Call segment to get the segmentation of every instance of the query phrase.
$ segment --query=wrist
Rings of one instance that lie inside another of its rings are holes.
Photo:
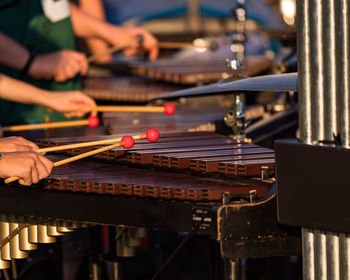
[[[27,75],[37,56],[37,52],[32,50],[30,51],[29,51],[26,61],[24,65],[21,70],[22,74],[23,74]]]
[[[100,33],[99,38],[105,41],[109,44],[114,46],[119,45],[125,44],[130,41],[129,35],[124,27],[115,26],[107,23],[105,27],[100,29],[99,31]],[[114,35],[117,34],[117,36]]]
[[[52,93],[51,93],[48,91],[37,88],[35,95],[35,96],[34,100],[35,104],[48,109],[52,109],[51,102],[52,104]]]

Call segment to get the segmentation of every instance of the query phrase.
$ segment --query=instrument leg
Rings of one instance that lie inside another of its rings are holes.
[[[99,280],[99,274],[100,276],[99,269],[99,264],[95,262],[91,262],[90,264],[90,268],[89,279],[92,280]]]
[[[242,266],[241,261],[240,259],[236,259],[232,260],[231,259],[227,260],[227,265],[226,280],[242,280]]]
[[[116,261],[110,261],[109,264],[109,280],[122,280],[121,271],[121,264]]]
[[[89,279],[92,280],[96,280],[100,279],[101,275],[101,260],[100,258],[102,250],[101,237],[101,228],[97,226],[89,229],[88,230],[90,242],[89,255]]]

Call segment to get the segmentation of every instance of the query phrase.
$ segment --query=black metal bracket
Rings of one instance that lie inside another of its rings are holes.
[[[350,223],[349,200],[350,195],[349,180],[350,150],[343,147],[335,146],[308,145],[294,140],[280,140],[275,142],[277,186],[278,218],[280,223],[292,226],[331,230],[338,232],[350,232]]]
[[[222,256],[232,259],[243,258],[268,257],[276,256],[299,255],[301,252],[301,247],[300,234],[299,230],[279,225],[277,222],[276,196],[273,194],[262,201],[251,203],[224,205],[219,208],[218,213],[218,238],[220,242]]]

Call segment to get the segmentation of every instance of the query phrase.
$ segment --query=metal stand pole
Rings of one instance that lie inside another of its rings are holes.
[[[109,264],[109,271],[110,271],[109,275],[109,279],[112,280],[120,280],[122,279],[121,274],[121,264],[116,261],[111,261]]]
[[[99,265],[97,263],[93,262],[91,262],[90,265],[89,279],[92,280],[99,280]]]
[[[241,261],[240,259],[236,259],[234,260],[228,259],[227,261],[227,265],[226,280],[242,280],[242,268]]]

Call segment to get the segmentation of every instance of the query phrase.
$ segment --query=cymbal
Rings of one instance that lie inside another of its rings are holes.
[[[183,97],[188,97],[208,95],[223,94],[229,94],[235,91],[271,91],[275,92],[286,91],[298,91],[298,73],[286,73],[288,74],[268,75],[260,76],[238,80],[232,81],[232,78],[228,78],[224,79],[219,82],[212,85],[205,86],[192,88],[187,89],[178,91],[155,98],[157,99],[175,99]]]

